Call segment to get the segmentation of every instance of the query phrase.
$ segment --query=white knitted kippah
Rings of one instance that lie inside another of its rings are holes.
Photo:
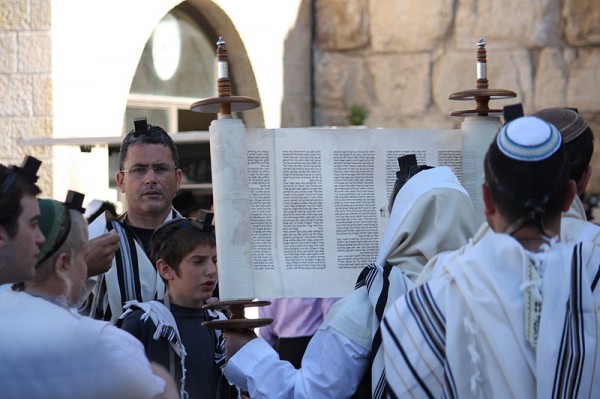
[[[497,144],[501,152],[512,159],[529,162],[540,161],[546,159],[556,152],[561,144],[561,135],[557,128],[539,118],[530,116],[516,119],[508,123],[501,128],[496,138]]]

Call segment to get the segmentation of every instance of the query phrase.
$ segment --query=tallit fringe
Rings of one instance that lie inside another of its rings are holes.
[[[480,386],[482,382],[482,377],[480,368],[481,364],[481,356],[477,350],[476,336],[480,333],[478,327],[469,314],[463,321],[465,329],[470,339],[469,345],[467,346],[468,352],[471,358],[471,363],[473,367],[473,374],[470,379],[470,385],[471,393],[475,396],[473,397],[483,398]]]

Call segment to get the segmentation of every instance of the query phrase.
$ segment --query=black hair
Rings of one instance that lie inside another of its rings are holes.
[[[212,211],[208,211],[202,210],[199,219],[184,218],[174,219],[165,223],[155,230],[151,237],[150,246],[151,258],[155,264],[159,259],[163,259],[177,274],[180,264],[184,257],[200,245],[205,245],[209,247],[216,247],[216,240],[214,232],[214,228],[211,224],[212,220]],[[209,220],[203,219],[207,213],[211,215]]]
[[[119,154],[119,170],[124,170],[124,163],[128,152],[129,146],[137,144],[160,144],[168,147],[170,151],[176,167],[179,167],[179,159],[177,149],[172,139],[166,131],[159,126],[151,125],[146,123],[146,118],[139,118],[134,121],[136,127],[126,135],[121,144]]]
[[[569,177],[578,183],[580,182],[591,161],[594,148],[594,139],[592,131],[588,126],[579,136],[565,144],[569,163]]]
[[[527,162],[516,160],[507,156],[500,151],[495,138],[490,145],[485,157],[484,164],[485,183],[489,186],[492,195],[500,213],[506,218],[509,223],[513,223],[532,212],[537,212],[538,216],[529,221],[525,225],[540,223],[542,228],[545,222],[560,215],[563,203],[566,197],[569,181],[566,150],[563,142],[556,152],[544,160],[533,162]]]
[[[21,199],[25,196],[37,196],[41,191],[36,184],[37,178],[36,174],[41,162],[33,157],[26,157],[21,167],[13,165],[7,166],[0,164],[0,224],[7,232],[10,237],[14,237],[18,232],[18,220],[23,210],[21,206]]]

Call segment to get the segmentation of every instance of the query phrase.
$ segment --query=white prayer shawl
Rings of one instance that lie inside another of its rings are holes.
[[[576,195],[568,211],[562,214],[561,223],[561,240],[567,242],[593,242],[600,245],[600,226],[587,221],[587,219],[583,205],[579,198]]]
[[[428,261],[416,280],[415,286],[419,286],[436,277],[439,273],[443,264],[448,263],[472,248],[477,243],[489,232],[493,232],[485,221],[479,228],[472,238],[469,239],[468,243],[456,250],[441,252]]]
[[[380,398],[384,395],[385,380],[383,354],[381,347],[380,322],[384,312],[397,299],[413,287],[414,281],[427,261],[439,252],[455,249],[465,244],[476,230],[476,219],[473,204],[468,195],[449,167],[437,167],[419,173],[408,180],[396,196],[388,224],[383,236],[376,263],[371,265],[371,270],[365,280],[368,292],[368,303],[373,314],[371,328],[372,356],[371,379],[373,398]],[[387,264],[398,267],[386,267]]]
[[[89,316],[109,320],[114,324],[118,319],[126,302],[134,300],[145,302],[164,298],[165,285],[155,267],[131,230],[122,221],[124,217],[107,223],[105,212],[92,222],[88,228],[90,240],[113,229],[119,234],[120,240],[119,249],[115,255],[110,269],[98,278],[98,283],[93,292],[93,298]],[[175,218],[183,217],[173,208],[163,223]]]
[[[576,195],[569,210],[563,213],[561,219],[561,241],[574,243],[579,242],[592,242],[600,245],[600,226],[587,221],[584,208],[579,198]],[[470,249],[489,232],[492,231],[487,223],[484,222],[469,242],[464,246],[455,251],[451,251],[440,253],[429,260],[416,280],[416,285],[418,286],[435,277],[438,271],[439,266],[464,253]]]
[[[598,294],[591,293],[597,282],[600,263],[600,249],[596,247],[573,246],[554,242],[543,254],[528,253],[511,236],[489,232],[469,251],[444,266],[439,277],[415,289],[394,304],[384,318],[382,330],[388,383],[394,397],[415,396],[485,398],[505,398],[594,397],[600,395],[600,382],[597,362],[599,325],[597,312]],[[538,274],[526,276],[528,270],[536,270]],[[537,341],[537,349],[530,344]]]

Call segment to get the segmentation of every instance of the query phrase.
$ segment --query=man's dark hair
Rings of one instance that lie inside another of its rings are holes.
[[[588,126],[579,136],[565,144],[569,162],[569,178],[579,183],[583,177],[584,173],[587,169],[591,160],[594,148],[594,143],[593,132]]]
[[[26,195],[36,197],[41,191],[35,183],[37,179],[36,172],[41,162],[36,159],[28,156],[21,167],[0,165],[0,224],[12,238],[18,233],[18,220],[23,210],[21,206],[21,199]],[[26,170],[27,162],[35,159],[33,167],[28,168],[36,170]]]
[[[594,146],[593,142],[594,138],[588,122],[580,116],[576,108],[552,107],[540,110],[533,115],[557,127],[561,133],[566,149],[569,162],[568,166],[570,179],[580,183],[590,163],[592,157]]]
[[[564,144],[562,142],[556,152],[544,160],[532,162],[527,162],[516,160],[507,156],[501,152],[494,138],[485,156],[484,165],[485,182],[489,187],[499,210],[509,222],[513,223],[536,208],[543,210],[543,223],[559,215],[567,193],[569,179],[567,165],[567,158]],[[527,225],[538,223],[540,221],[530,221]]]
[[[216,240],[214,230],[210,228],[204,228],[195,220],[188,218],[181,218],[169,221],[164,224],[155,231],[152,236],[150,245],[151,259],[156,263],[159,259],[163,259],[175,272],[178,276],[180,262],[199,245],[205,245],[209,247],[216,247]]]
[[[172,139],[164,129],[158,126],[147,124],[146,118],[139,118],[134,121],[136,127],[126,135],[121,144],[119,154],[119,170],[124,170],[124,162],[127,156],[129,146],[136,144],[160,144],[166,146],[170,149],[172,157],[176,167],[180,166],[179,165],[178,151]]]

